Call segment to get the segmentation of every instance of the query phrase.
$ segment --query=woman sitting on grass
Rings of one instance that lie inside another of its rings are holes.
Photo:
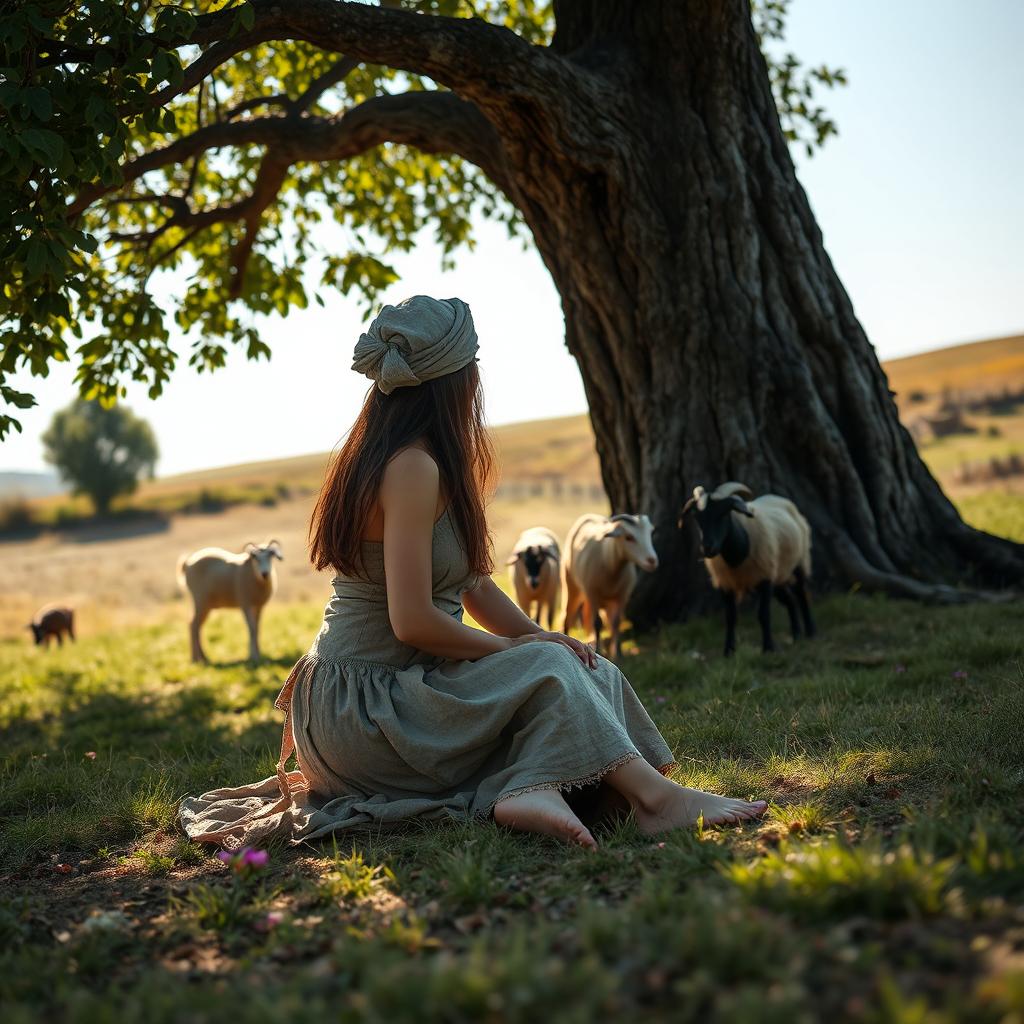
[[[490,816],[498,823],[593,848],[595,840],[566,797],[605,795],[632,812],[644,834],[759,816],[767,804],[729,799],[681,786],[665,777],[674,762],[671,752],[621,672],[580,641],[535,625],[493,582],[490,543],[483,510],[493,457],[483,422],[476,333],[465,302],[416,296],[396,306],[386,306],[357,343],[353,367],[374,381],[350,435],[329,469],[311,522],[311,558],[316,568],[337,571],[321,631],[289,676],[276,705],[286,713],[278,775],[251,786],[217,790],[183,801],[180,819],[191,838],[236,848],[279,831],[300,842],[356,826],[385,826],[415,818]],[[485,629],[463,624],[464,609]],[[294,749],[298,770],[285,769]]]

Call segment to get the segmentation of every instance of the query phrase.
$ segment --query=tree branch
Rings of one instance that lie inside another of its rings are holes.
[[[243,287],[245,268],[258,234],[260,221],[265,210],[277,197],[289,167],[289,163],[278,158],[277,154],[268,152],[261,162],[251,194],[244,202],[245,209],[242,218],[244,222],[244,232],[242,238],[235,246],[232,252],[231,267],[232,278],[228,291],[229,298],[237,298],[241,293]]]
[[[339,0],[250,0],[256,18],[250,34],[263,40],[280,39],[304,40],[324,50],[342,53],[360,62],[378,63],[430,77],[484,106],[511,97],[577,93],[583,76],[579,69],[547,48],[531,45],[510,29],[475,18],[459,18],[421,14],[400,9]],[[200,17],[190,43],[222,42],[237,49],[237,39],[224,39],[235,18],[230,9]]]
[[[229,38],[218,40],[184,69],[182,82],[176,85],[169,85],[151,94],[146,103],[146,107],[158,107],[164,105],[178,95],[191,89],[202,82],[216,69],[238,54],[260,43],[269,41],[275,38],[274,30],[265,31],[256,26],[251,31],[239,33]]]
[[[292,111],[301,113],[309,109],[322,95],[326,91],[343,80],[354,70],[359,66],[360,61],[349,57],[340,57],[330,68],[313,80],[307,88],[291,105]]]
[[[179,164],[208,151],[228,146],[259,145],[272,150],[276,158],[286,163],[332,161],[350,158],[386,142],[403,143],[433,154],[455,153],[475,164],[503,191],[511,189],[500,140],[490,122],[471,104],[444,90],[375,96],[343,114],[328,118],[305,116],[273,116],[229,122],[221,121],[201,128],[163,148],[146,153],[123,166],[124,183],[130,183],[152,171],[171,164]],[[68,207],[68,217],[73,220],[95,201],[122,186],[95,185],[83,191]]]
[[[279,93],[254,97],[235,105],[227,110],[224,115],[225,119],[230,121],[244,113],[262,106],[276,106],[288,108],[292,101],[286,93]]]
[[[250,194],[234,202],[197,210],[191,209],[186,196],[143,194],[113,197],[113,203],[153,203],[167,208],[171,214],[151,231],[113,237],[148,249],[171,227],[189,228],[188,240],[203,229],[218,223],[243,222],[244,233],[232,250],[229,297],[235,298],[242,292],[245,268],[257,238],[262,215],[277,196],[292,163],[345,160],[386,142],[403,143],[430,153],[456,153],[480,167],[496,185],[508,193],[511,182],[505,170],[501,142],[489,121],[471,104],[444,90],[377,96],[334,118],[321,118],[292,114],[208,125],[162,149],[148,153],[124,166],[126,184],[155,169],[190,159],[196,162],[209,150],[229,146],[258,144],[266,150]],[[72,218],[101,196],[115,190],[109,186],[95,186],[78,197],[68,211]],[[156,260],[161,262],[184,243],[184,239]]]
[[[305,112],[316,102],[325,91],[341,81],[361,63],[351,58],[341,57],[325,72],[313,80],[307,88],[297,97],[293,99],[285,93],[280,93],[255,97],[240,103],[225,112],[224,119],[231,120],[243,113],[261,106],[279,106],[287,112],[297,114]]]

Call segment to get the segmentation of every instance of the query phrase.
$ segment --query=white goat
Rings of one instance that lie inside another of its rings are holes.
[[[179,558],[177,572],[179,585],[188,589],[195,609],[190,625],[191,655],[193,662],[207,662],[200,641],[200,630],[210,611],[216,608],[240,608],[246,620],[250,637],[250,660],[256,663],[260,659],[258,631],[261,612],[275,590],[276,582],[273,559],[283,560],[279,542],[272,539],[261,545],[247,543],[240,554],[217,548],[205,548]]]
[[[600,649],[601,611],[605,612],[612,635],[612,657],[620,656],[620,628],[622,616],[637,581],[637,567],[651,573],[657,568],[658,559],[652,543],[652,524],[646,515],[617,514],[609,517],[591,513],[577,519],[566,539],[563,573],[565,600],[564,632],[568,632],[582,609],[584,624],[593,626],[593,647]]]
[[[809,524],[791,500],[769,493],[753,499],[751,490],[741,483],[728,482],[709,493],[698,485],[684,507],[680,520],[695,509],[701,536],[701,553],[713,586],[723,592],[726,614],[725,655],[734,654],[737,601],[753,590],[759,595],[758,615],[762,631],[762,649],[766,652],[774,650],[771,628],[771,599],[774,594],[787,609],[794,640],[800,636],[799,611],[807,637],[813,636],[816,630],[807,601],[806,581],[811,571],[811,532]]]
[[[544,527],[535,527],[523,531],[517,540],[507,563],[517,603],[522,610],[539,624],[543,613],[546,608],[548,630],[554,630],[554,619],[560,587],[560,549],[557,539],[552,531]]]

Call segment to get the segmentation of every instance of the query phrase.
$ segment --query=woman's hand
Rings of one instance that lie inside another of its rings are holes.
[[[588,645],[579,640],[562,633],[545,631],[540,631],[527,634],[511,640],[510,646],[520,646],[524,644],[540,642],[547,642],[560,644],[570,649],[579,659],[584,666],[595,670],[599,661],[596,652]]]

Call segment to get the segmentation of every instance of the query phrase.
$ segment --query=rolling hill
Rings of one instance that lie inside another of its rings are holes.
[[[937,396],[944,392],[970,397],[1002,393],[1005,389],[1015,392],[1024,390],[1024,334],[952,346],[885,362],[883,366],[902,409],[912,395]]]

